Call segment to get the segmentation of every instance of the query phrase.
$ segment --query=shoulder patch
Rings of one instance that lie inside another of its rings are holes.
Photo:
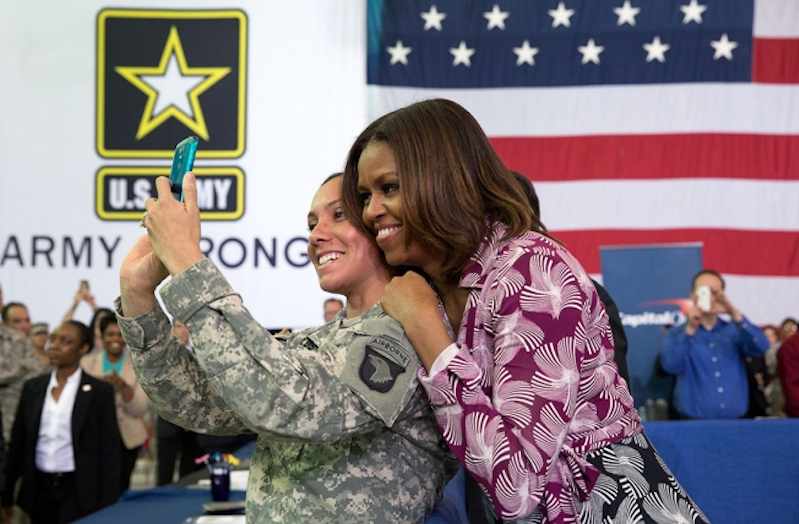
[[[408,355],[404,353],[402,347],[396,342],[386,337],[374,337],[367,342],[364,349],[364,354],[359,369],[359,375],[364,384],[371,389],[385,394],[392,389],[399,375],[406,372],[410,359]]]
[[[384,422],[390,428],[412,397],[418,384],[416,374],[420,365],[417,355],[404,336],[399,340],[387,335],[377,333],[370,328],[371,333],[361,333],[354,338],[348,349],[341,380],[362,400],[369,411]]]

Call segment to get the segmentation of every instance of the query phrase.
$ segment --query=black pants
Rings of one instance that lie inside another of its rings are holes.
[[[123,493],[129,489],[131,476],[141,449],[141,446],[130,449],[126,448],[122,443],[121,450],[121,476],[120,483],[121,493]]]
[[[64,524],[72,522],[83,516],[77,504],[77,494],[74,473],[47,473],[36,471],[36,505],[30,516],[32,524]]]
[[[180,454],[179,473],[179,479],[201,468],[205,466],[195,464],[194,459],[202,455],[202,452],[197,444],[196,434],[173,425],[163,420],[159,420],[159,430],[157,446],[157,485],[172,484],[176,459]],[[167,425],[171,426],[169,431],[161,431]]]

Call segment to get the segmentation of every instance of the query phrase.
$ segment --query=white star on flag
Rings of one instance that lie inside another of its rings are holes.
[[[446,14],[438,11],[436,6],[433,4],[428,12],[423,12],[419,15],[425,20],[424,30],[426,31],[433,28],[441,32],[442,28],[442,21],[446,18]]]
[[[585,46],[579,46],[578,50],[582,55],[582,64],[587,64],[588,62],[592,62],[596,64],[600,63],[599,55],[603,52],[604,48],[603,46],[597,46],[594,39],[589,39]]]
[[[572,9],[566,9],[564,2],[559,2],[557,8],[548,11],[549,15],[553,18],[552,27],[554,28],[562,25],[566,27],[570,27],[570,18],[574,15],[575,11]]]
[[[635,17],[640,13],[640,8],[633,8],[629,0],[625,0],[625,1],[622,7],[618,7],[613,9],[618,18],[617,23],[618,27],[626,23],[632,26],[636,25]]]
[[[153,115],[158,115],[170,106],[174,106],[188,115],[192,118],[195,116],[189,99],[189,92],[196,86],[206,79],[206,75],[183,75],[180,70],[175,53],[170,56],[167,68],[164,75],[142,75],[141,79],[158,92],[155,106],[152,112]]]
[[[700,24],[703,22],[702,15],[707,8],[707,6],[698,4],[698,0],[691,0],[690,4],[683,5],[679,8],[684,13],[683,24],[687,24],[693,21]]]
[[[450,47],[449,50],[453,57],[452,61],[452,65],[455,66],[459,64],[463,64],[467,67],[471,67],[472,63],[472,56],[474,53],[474,48],[470,48],[466,47],[466,43],[462,39],[458,47]]]
[[[463,40],[462,40],[457,48],[450,48],[450,52],[454,57],[452,66],[456,66],[462,64],[470,68],[471,63],[470,61],[471,57],[475,52],[475,48],[468,48]]]
[[[524,40],[521,47],[514,47],[513,50],[517,57],[517,66],[519,66],[526,63],[530,65],[535,65],[535,55],[538,54],[539,50],[537,47],[531,47],[528,40]]]
[[[392,47],[386,47],[387,52],[391,55],[390,62],[391,66],[392,65],[399,63],[406,65],[408,64],[407,56],[411,53],[412,49],[411,47],[405,47],[401,40],[397,40],[396,44]]]
[[[505,30],[505,19],[509,16],[509,12],[500,10],[499,6],[495,4],[492,10],[488,12],[484,12],[483,15],[488,21],[487,25],[487,29],[490,30],[496,27],[500,28],[501,30]]]
[[[662,63],[665,62],[665,52],[670,49],[670,45],[662,42],[661,41],[659,36],[655,36],[652,42],[643,44],[643,47],[647,53],[646,62],[650,62],[653,60],[657,60]]]
[[[738,43],[728,39],[728,36],[725,32],[718,41],[711,41],[711,47],[713,47],[715,51],[714,56],[714,60],[717,60],[723,57],[731,62],[732,58],[732,51],[738,47]]]

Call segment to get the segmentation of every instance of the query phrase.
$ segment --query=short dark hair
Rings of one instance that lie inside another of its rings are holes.
[[[99,325],[98,317],[110,315],[113,316],[114,312],[110,309],[103,307],[96,309],[89,324],[91,334],[90,341],[90,345],[93,349],[95,346],[94,334],[95,324]]]
[[[113,314],[109,315],[103,316],[99,322],[100,332],[102,334],[104,334],[108,326],[112,324],[118,325],[117,317]]]
[[[787,324],[792,323],[798,325],[799,325],[799,321],[796,319],[792,317],[785,317],[780,324],[780,329],[783,329]]]
[[[343,172],[336,172],[326,177],[320,185],[320,187],[332,180],[343,175]]]
[[[342,307],[344,307],[344,304],[342,300],[337,298],[334,298],[330,297],[332,298],[327,298],[323,303],[323,305],[325,305],[330,302],[336,302]]]
[[[18,302],[9,302],[3,306],[2,311],[1,317],[3,322],[7,322],[10,309],[13,307],[21,307],[27,310],[27,306],[25,304]]]
[[[719,271],[713,269],[705,268],[694,275],[692,280],[691,291],[695,290],[697,280],[704,275],[710,275],[714,276],[720,280],[721,284],[722,290],[726,288],[726,283]]]
[[[82,322],[75,320],[68,320],[63,323],[76,327],[79,333],[79,341],[80,347],[87,346],[91,349],[91,342],[93,338],[93,335],[90,328]]]

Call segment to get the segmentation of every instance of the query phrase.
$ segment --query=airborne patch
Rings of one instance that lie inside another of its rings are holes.
[[[397,323],[389,317],[382,317],[369,323],[362,324],[357,327],[358,335],[352,340],[346,353],[346,359],[340,377],[363,402],[367,410],[382,421],[388,428],[392,426],[417,389],[416,375],[420,365],[417,355]],[[396,334],[397,338],[386,333]]]
[[[366,344],[363,359],[359,368],[359,375],[362,381],[371,389],[385,394],[392,389],[398,376],[406,371],[408,362],[407,356],[402,353],[400,347],[392,347],[392,343],[380,338],[376,338],[371,340]]]

